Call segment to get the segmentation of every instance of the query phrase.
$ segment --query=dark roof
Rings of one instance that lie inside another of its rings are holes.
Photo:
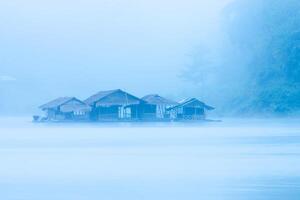
[[[59,107],[61,107],[61,111],[64,112],[69,112],[83,110],[87,111],[90,110],[90,106],[86,104],[78,99],[74,97],[60,97],[45,104],[39,107],[39,108],[43,110],[50,109],[55,109]],[[73,101],[73,100],[78,102],[81,104],[67,104],[68,102]]]
[[[60,97],[58,98],[53,100],[39,107],[39,108],[44,110],[45,109],[49,109],[58,107],[72,100],[73,99],[77,99],[74,97]]]
[[[200,106],[204,108],[205,109],[209,110],[213,110],[215,108],[207,105],[203,102],[195,98],[189,98],[184,100],[183,100],[179,102],[179,104],[168,109],[169,110],[175,109],[179,107],[183,107],[189,104],[194,103],[198,104],[198,108]]]
[[[178,103],[172,100],[167,99],[158,95],[159,94],[149,94],[151,95],[147,95],[142,98],[142,100],[143,100],[150,104],[159,105],[177,105]]]
[[[113,93],[119,91],[117,90],[108,90],[106,91],[101,91],[94,95],[93,95],[84,101],[86,103],[89,105],[91,105],[96,102],[109,95]]]
[[[121,105],[130,105],[142,103],[147,103],[141,99],[126,92],[122,90],[118,89],[115,90],[101,91],[85,100],[84,102],[88,104],[88,105],[92,105],[96,104],[96,106],[102,106]]]

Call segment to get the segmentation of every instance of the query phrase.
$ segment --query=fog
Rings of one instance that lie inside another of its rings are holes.
[[[300,109],[300,22],[300,3],[296,0],[188,0],[184,1],[158,0],[82,0],[68,1],[9,0],[0,2],[0,195],[2,199],[46,200],[59,199],[80,199],[180,200],[184,199],[231,200],[299,199],[300,183],[300,125],[298,116]],[[140,97],[150,93],[158,93],[165,97],[177,100],[188,97],[196,97],[217,109],[206,115],[208,119],[221,119],[214,120],[163,122],[107,122],[99,123],[85,122],[79,123],[58,122],[32,123],[31,115],[40,115],[38,106],[60,96],[75,96],[83,100],[99,90],[122,89]],[[277,119],[273,116],[286,116]]]
[[[300,34],[299,30],[300,14],[299,10],[300,6],[299,1],[295,0],[289,0],[285,1],[277,0],[236,0],[227,5],[222,11],[221,18],[221,27],[218,37],[213,37],[216,41],[214,45],[209,45],[203,44],[192,53],[192,58],[183,75],[187,81],[192,81],[194,84],[194,91],[220,109],[224,113],[238,115],[278,115],[282,116],[299,114],[300,108],[300,93],[299,42]]]
[[[38,112],[37,106],[60,96],[75,96],[82,100],[101,90],[115,89],[120,88],[141,97],[150,93],[158,93],[163,96],[177,100],[189,97],[196,97],[217,108],[214,113],[227,116],[256,115],[264,116],[269,115],[277,116],[298,115],[300,111],[299,29],[300,5],[297,0],[217,0],[207,1],[201,0],[175,1],[139,1],[135,0],[125,1],[118,0],[114,1],[33,1],[10,0],[0,2],[0,114],[11,115],[29,114]]]
[[[92,199],[146,199],[156,199],[160,200],[170,199],[181,200],[186,199],[231,200],[270,199],[279,200],[283,199],[294,200],[299,199],[300,161],[299,157],[300,151],[299,119],[280,120],[276,119],[262,120],[253,119],[249,120],[223,119],[223,123],[171,124],[117,124],[88,124],[30,123],[30,118],[7,118],[0,118],[0,157],[1,161],[0,170],[0,194],[3,199],[21,199],[25,200],[54,199],[61,200],[70,199],[75,200]]]
[[[186,89],[189,84],[180,77],[190,58],[190,53],[201,43],[212,43],[211,35],[216,35],[220,26],[219,14],[228,1],[224,0],[202,1],[189,0],[185,1],[141,1],[135,0],[123,1],[119,0],[113,1],[102,0],[98,1],[91,0],[85,1],[30,1],[12,0],[0,2],[0,90],[0,102],[1,114],[28,114],[37,111],[37,106],[59,96],[76,96],[83,99],[100,90],[121,88],[139,96],[143,96],[149,93],[158,93],[178,100],[193,94],[186,94]]]

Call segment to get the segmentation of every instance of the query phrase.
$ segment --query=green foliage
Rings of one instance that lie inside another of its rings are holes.
[[[286,114],[300,111],[300,0],[236,0],[224,9],[222,20],[223,30],[227,34],[223,37],[228,39],[230,45],[224,45],[223,50],[218,50],[218,55],[213,59],[220,60],[218,67],[231,74],[236,74],[244,78],[240,79],[234,78],[230,80],[242,88],[241,92],[237,92],[228,96],[224,97],[228,110],[236,109],[239,113],[275,113]],[[199,65],[198,70],[207,66]],[[218,77],[223,80],[222,73]],[[225,84],[231,84],[229,79]],[[215,86],[220,88],[220,85]]]

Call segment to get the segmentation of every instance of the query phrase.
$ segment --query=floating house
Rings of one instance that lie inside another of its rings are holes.
[[[143,97],[142,100],[146,101],[148,104],[155,105],[155,114],[153,115],[153,119],[168,119],[171,117],[166,113],[166,109],[174,106],[178,105],[178,103],[174,101],[170,100],[160,96],[161,95],[155,94],[151,94]]]
[[[39,107],[41,109],[46,112],[46,120],[54,121],[75,120],[88,120],[89,118],[89,114],[91,110],[91,107],[78,99],[74,97],[60,97],[45,104]]]
[[[101,91],[82,101],[74,97],[63,97],[55,99],[39,107],[41,109],[46,112],[46,117],[42,117],[37,115],[33,116],[33,122],[50,121],[78,121],[82,120],[89,121],[166,121],[197,120],[204,120],[206,117],[206,111],[213,110],[213,107],[209,106],[195,98],[187,99],[178,103],[172,100],[167,99],[159,95],[155,94],[146,95],[142,98],[139,98],[129,93],[119,89],[113,90]]]
[[[204,120],[206,116],[206,111],[209,110],[213,110],[214,108],[210,106],[209,106],[195,98],[192,98],[181,101],[178,105],[166,109],[166,111],[170,116],[171,119],[176,120]]]
[[[84,102],[89,105],[92,109],[91,115],[91,120],[97,121],[98,120],[102,121],[121,120],[139,120],[148,118],[154,114],[155,114],[155,105],[152,105],[137,97],[122,90],[119,89],[115,90],[101,91],[85,100]]]

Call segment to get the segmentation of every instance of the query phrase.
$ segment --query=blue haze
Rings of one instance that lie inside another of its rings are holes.
[[[300,31],[299,27],[300,23],[300,2],[296,0],[235,0],[225,6],[222,12],[221,23],[222,28],[218,40],[217,45],[213,46],[203,44],[194,54],[190,64],[186,69],[184,76],[188,81],[192,81],[196,86],[196,91],[222,110],[221,113],[244,115],[299,115],[300,111],[300,50],[299,45]]]
[[[209,38],[216,33],[219,28],[219,13],[227,2],[226,0],[203,1],[190,0],[186,1],[145,1],[131,0],[125,1],[119,0],[109,1],[105,0],[65,1],[9,0],[11,1],[0,1],[0,114],[26,114],[35,112],[38,105],[59,96],[77,96],[82,99],[100,90],[121,88],[140,96],[150,93],[157,93],[177,99],[187,96],[186,88],[188,83],[184,82],[179,76],[189,58],[188,54],[201,42],[211,42]],[[21,97],[22,104],[18,103]]]
[[[28,118],[0,118],[0,193],[1,199],[12,200],[18,199],[27,200],[87,200],[101,199],[124,200],[156,199],[161,200],[196,200],[200,199],[213,200],[283,200],[298,200],[300,193],[300,148],[299,119],[240,120],[224,119],[224,123],[189,124],[151,124],[141,125],[119,124],[118,126],[107,124],[36,124],[30,123]]]
[[[299,6],[296,0],[227,0],[146,1],[138,0],[51,0],[8,0],[0,2],[0,115],[6,115],[0,118],[0,199],[11,200],[87,200],[99,199],[126,200],[186,200],[233,200],[298,200],[300,195],[300,120],[295,118],[267,119],[225,119],[219,123],[156,123],[152,124],[52,123],[31,123],[31,114],[38,112],[37,106],[59,96],[76,96],[83,99],[100,90],[120,88],[139,96],[156,92],[176,100],[189,96],[196,96],[216,107],[221,112],[233,108],[245,112],[249,109],[261,110],[261,102],[268,108],[292,108],[300,102],[295,94],[299,93],[297,70],[298,56],[298,31],[293,32],[295,41],[290,39],[290,31],[279,32],[271,30],[272,36],[285,39],[269,43],[269,35],[259,26],[270,21],[270,27],[277,27],[278,20],[262,20],[279,13],[292,27],[297,27],[299,9],[293,9],[293,15],[281,10]],[[273,76],[274,70],[282,67],[293,74],[294,81],[289,75],[284,83],[293,87],[281,87],[280,83],[273,84],[261,84],[263,76],[254,76],[255,72],[262,73],[261,69],[267,69],[268,75]],[[266,54],[271,57],[280,51],[279,61],[261,68]],[[274,101],[261,101],[262,94],[275,95],[284,98],[265,98]],[[258,16],[257,21],[253,23],[253,15]],[[287,90],[291,100],[285,97]],[[296,61],[286,66],[287,61]],[[23,119],[16,115],[27,115]],[[280,28],[289,24],[281,23]],[[257,37],[257,32],[265,37]],[[264,88],[271,92],[265,94]],[[287,44],[286,48],[281,48],[283,44]]]

